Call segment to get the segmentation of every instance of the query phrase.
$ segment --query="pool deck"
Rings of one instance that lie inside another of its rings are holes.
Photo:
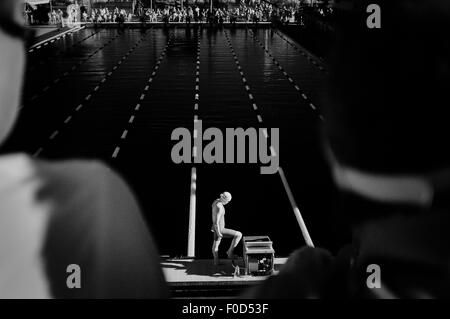
[[[161,264],[166,280],[170,286],[191,286],[195,285],[202,286],[214,285],[212,286],[225,285],[250,285],[255,284],[267,278],[267,276],[253,276],[244,274],[244,261],[241,259],[236,262],[240,268],[240,276],[234,276],[234,269],[230,260],[222,259],[220,266],[214,266],[212,259],[194,259],[185,258],[181,259],[162,259]],[[275,258],[275,269],[274,274],[278,273],[279,269],[286,262],[287,258]]]
[[[259,283],[268,278],[268,276],[257,276],[245,275],[244,262],[242,258],[234,262],[240,267],[240,275],[236,276],[234,274],[235,269],[230,260],[222,259],[220,266],[213,266],[213,259],[197,259],[189,258],[171,259],[162,259],[161,264],[172,298],[237,298],[248,288]],[[287,258],[275,258],[274,267],[275,269],[274,274],[278,273],[282,265],[286,262]]]

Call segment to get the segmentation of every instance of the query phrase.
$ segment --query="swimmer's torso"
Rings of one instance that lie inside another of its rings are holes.
[[[218,199],[214,201],[212,205],[212,229],[211,227],[212,231],[217,222],[217,218],[219,213],[222,208],[223,212],[223,213],[221,217],[220,216],[219,225],[220,229],[223,229],[225,226],[225,221],[224,217],[225,213],[225,209]]]

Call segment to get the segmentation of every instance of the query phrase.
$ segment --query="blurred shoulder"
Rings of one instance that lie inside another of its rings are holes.
[[[35,205],[46,203],[52,207],[51,211],[104,211],[106,206],[117,206],[118,202],[129,209],[139,211],[137,203],[131,190],[120,175],[105,163],[95,160],[73,160],[53,161],[34,159],[26,154],[9,154],[0,156],[0,192],[5,196],[9,195],[8,201],[10,205],[19,205],[23,198],[33,198]]]
[[[125,183],[121,177],[109,166],[105,163],[97,160],[72,160],[55,161],[35,160],[34,159],[33,164],[35,166],[37,174],[41,176],[45,181],[56,183],[61,182],[65,182],[73,185],[82,184],[89,188],[101,186],[105,182],[123,186]]]

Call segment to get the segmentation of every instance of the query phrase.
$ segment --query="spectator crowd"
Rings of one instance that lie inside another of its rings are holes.
[[[293,1],[291,2],[287,1],[280,5],[271,4],[269,1],[257,0],[241,0],[235,4],[228,4],[222,3],[211,9],[208,3],[188,5],[168,5],[150,8],[137,7],[133,13],[129,10],[116,8],[93,8],[89,13],[84,6],[72,5],[68,6],[66,10],[45,10],[41,8],[34,10],[28,7],[24,13],[25,17],[29,24],[61,24],[65,21],[70,23],[79,22],[107,23],[133,22],[188,22],[211,22],[220,23],[227,22],[231,23],[238,22],[271,22],[278,21],[282,23],[292,23],[303,24],[303,16],[305,13],[323,18],[325,18],[332,13],[331,7],[327,6],[316,7],[303,4],[302,2]]]

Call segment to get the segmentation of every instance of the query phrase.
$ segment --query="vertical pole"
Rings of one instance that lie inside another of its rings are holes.
[[[196,221],[196,190],[197,172],[194,166],[191,171],[190,197],[189,218],[188,242],[187,257],[195,257],[195,243]]]
[[[307,245],[311,247],[314,247],[314,245],[308,231],[305,223],[303,219],[300,211],[297,205],[286,178],[284,172],[281,167],[279,167],[278,172],[279,174],[292,207],[296,218],[301,230],[302,234]]]

